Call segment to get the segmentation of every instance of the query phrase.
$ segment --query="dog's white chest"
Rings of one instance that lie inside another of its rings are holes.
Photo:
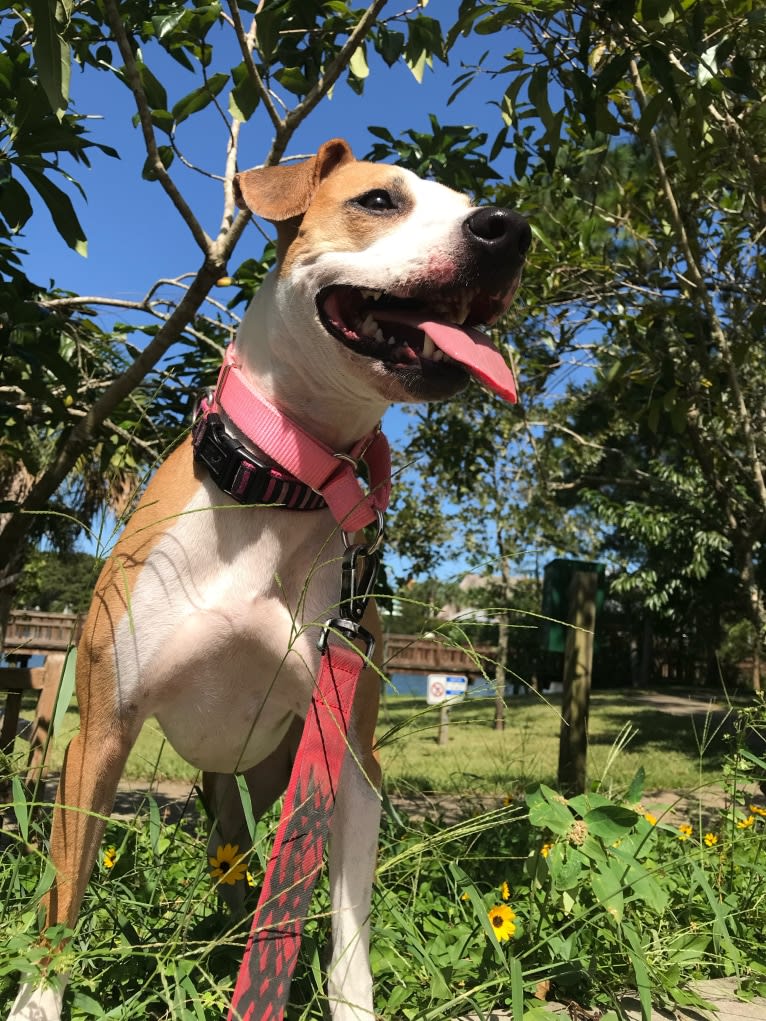
[[[318,661],[316,646],[319,625],[332,615],[340,571],[338,536],[327,544],[334,527],[326,512],[296,513],[210,506],[210,486],[202,485],[191,506],[153,547],[132,593],[130,609],[117,628],[115,650],[120,708],[125,715],[156,716],[172,745],[185,759],[202,769],[221,773],[249,768],[271,752],[283,736],[293,716],[306,714]]]

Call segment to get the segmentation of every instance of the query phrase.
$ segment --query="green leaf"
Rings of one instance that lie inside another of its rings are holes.
[[[251,844],[255,842],[256,826],[256,821],[254,815],[251,796],[244,775],[238,774],[235,777],[242,807],[251,842]]]
[[[308,80],[299,68],[295,67],[285,67],[278,71],[275,76],[283,87],[293,94],[300,96],[307,94],[311,85]]]
[[[62,190],[55,185],[40,171],[26,164],[19,164],[19,167],[43,200],[49,211],[57,230],[68,246],[84,257],[87,257],[87,241],[70,199]]]
[[[602,865],[599,869],[591,874],[591,885],[594,893],[599,903],[611,918],[618,922],[622,921],[624,906],[624,899],[620,874],[611,865]]]
[[[158,146],[158,154],[161,162],[165,169],[168,169],[174,160],[174,153],[172,147],[171,146]],[[145,180],[152,181],[157,179],[158,175],[157,171],[151,158],[147,156],[142,169],[142,176]]]
[[[0,186],[0,213],[14,232],[22,228],[32,214],[32,207],[27,192],[17,180],[11,177]]]
[[[59,33],[58,13],[63,13],[61,6],[52,0],[29,0],[34,22],[34,30],[32,47],[39,79],[54,114],[61,120],[68,104],[70,76],[70,55],[69,46]]]
[[[405,37],[403,33],[395,31],[382,30],[378,39],[376,47],[387,66],[391,67],[398,61],[404,51],[405,41]]]
[[[11,782],[14,812],[19,828],[20,834],[25,843],[29,841],[29,810],[24,789],[18,774],[14,773],[11,778]]]
[[[369,73],[369,67],[367,63],[364,46],[360,45],[353,53],[349,61],[349,69],[358,79],[364,79],[368,77]]]
[[[168,106],[167,94],[165,89],[161,82],[156,78],[147,65],[142,62],[137,62],[137,67],[142,86],[150,107],[160,110],[166,110]]]
[[[187,95],[173,106],[171,112],[175,123],[179,124],[193,114],[207,107],[222,90],[229,80],[229,75],[224,73],[217,73],[209,78],[207,82]]]
[[[646,772],[643,766],[639,766],[632,780],[629,788],[625,796],[625,801],[630,804],[636,803],[640,800],[644,790]]]
[[[642,946],[640,938],[632,926],[623,923],[623,930],[630,945],[629,957],[631,962],[641,1005],[642,1021],[652,1021],[652,987],[647,966],[645,960],[645,952]]]
[[[637,813],[623,806],[611,805],[596,807],[584,816],[584,821],[588,827],[589,833],[599,837],[606,843],[612,843],[616,840],[620,839],[633,828],[638,818]]]
[[[527,796],[530,823],[535,826],[548,829],[558,835],[565,835],[570,830],[575,817],[557,793],[541,784],[538,789]]]

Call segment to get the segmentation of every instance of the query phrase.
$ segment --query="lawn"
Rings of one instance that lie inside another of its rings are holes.
[[[403,794],[414,791],[509,793],[538,781],[554,782],[557,769],[561,701],[534,695],[510,700],[505,731],[493,730],[494,706],[492,699],[471,698],[450,708],[449,743],[442,747],[436,743],[440,708],[426,706],[424,699],[388,695],[382,705],[377,735],[389,792]],[[646,769],[646,789],[690,789],[720,780],[721,740],[717,732],[726,717],[725,706],[714,714],[671,715],[644,701],[637,701],[634,691],[596,691],[591,698],[589,776],[607,790],[625,788],[640,765]],[[192,780],[196,774],[165,741],[157,724],[149,720],[128,761],[125,777],[134,780],[166,779]],[[54,746],[51,762],[53,770],[59,769],[66,742],[78,725],[78,711],[70,707]]]
[[[560,710],[534,696],[512,700],[505,732],[493,732],[494,703],[473,698],[452,708],[448,745],[436,744],[439,711],[417,698],[389,697],[381,711],[380,748],[391,792],[449,791],[450,812],[410,816],[409,805],[384,812],[374,891],[372,957],[377,1011],[392,1021],[424,1021],[504,1010],[530,1021],[543,1017],[540,994],[605,1011],[604,1021],[617,1021],[616,999],[625,988],[637,991],[645,1018],[656,1004],[696,1004],[690,980],[736,974],[743,996],[766,993],[764,862],[766,858],[766,808],[751,781],[766,770],[766,762],[746,752],[747,728],[766,733],[766,707],[761,700],[741,709],[737,745],[726,748],[717,729],[727,714],[671,715],[641,692],[595,692],[592,700],[590,774],[602,789],[567,800],[543,783],[556,775]],[[149,795],[133,817],[112,818],[73,940],[63,952],[72,978],[66,1005],[72,1021],[108,1016],[118,1021],[213,1021],[225,1016],[250,920],[233,917],[219,904],[210,872],[203,807],[192,798],[182,824],[163,819],[161,804]],[[0,1017],[6,1016],[21,973],[35,974],[35,963],[49,952],[36,941],[40,892],[51,879],[44,850],[49,825],[44,812],[30,820],[19,783],[15,784],[12,826],[0,853]],[[321,966],[331,926],[326,874],[314,894],[286,1021],[322,1021],[327,1009]],[[130,759],[129,777],[191,779],[193,774],[164,743],[155,725],[148,725]],[[676,818],[654,816],[650,791],[720,782],[727,796],[717,808]],[[252,827],[252,846],[245,849],[256,889],[261,883],[277,820],[274,810]],[[475,794],[519,794],[505,806],[499,798],[476,799]],[[78,714],[70,708],[61,731],[73,732]],[[57,740],[52,765],[60,764],[64,741]],[[29,826],[35,853],[22,853]],[[246,890],[253,908],[257,891]]]

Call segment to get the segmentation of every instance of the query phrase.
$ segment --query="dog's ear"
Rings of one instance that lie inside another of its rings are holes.
[[[238,206],[274,223],[278,223],[295,218],[305,213],[320,182],[341,165],[354,160],[350,147],[343,139],[332,139],[321,146],[315,156],[299,163],[247,170],[236,175],[234,179],[234,194]]]

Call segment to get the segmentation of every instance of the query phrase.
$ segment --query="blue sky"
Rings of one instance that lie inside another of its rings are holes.
[[[201,256],[187,228],[158,184],[144,181],[140,174],[146,155],[140,130],[131,123],[135,110],[131,93],[113,74],[74,67],[71,90],[75,109],[92,117],[88,130],[93,140],[115,147],[122,157],[117,161],[93,149],[90,169],[74,164],[65,167],[86,191],[87,202],[69,188],[90,247],[87,259],[76,254],[59,238],[44,207],[38,208],[24,231],[25,265],[30,278],[82,294],[139,299],[158,278],[173,278],[198,268]],[[434,113],[442,123],[477,125],[493,138],[503,123],[489,100],[500,95],[503,86],[486,81],[473,84],[449,107],[446,102],[463,65],[476,63],[489,46],[493,49],[487,66],[501,66],[503,54],[519,43],[510,30],[490,37],[459,38],[446,66],[437,60],[419,85],[403,61],[390,70],[369,51],[371,71],[361,98],[340,80],[331,99],[323,101],[295,134],[288,154],[311,153],[326,139],[340,135],[349,141],[358,157],[366,153],[373,141],[366,125],[384,125],[395,135],[409,128],[429,131],[428,113]],[[176,138],[187,159],[215,174],[223,173],[227,132],[223,121],[212,107],[182,124]],[[221,218],[222,199],[221,184],[174,162],[171,172],[207,232],[214,235]],[[201,83],[198,79],[153,47],[146,52],[147,63],[166,88],[170,106]],[[240,168],[260,164],[267,154],[272,135],[271,124],[260,108],[242,130],[239,157]],[[211,72],[227,70],[239,60],[229,28],[219,30],[220,40]],[[264,236],[251,224],[230,261],[230,272],[246,257],[260,255]],[[385,428],[394,443],[401,440],[407,416],[394,408],[386,417]],[[123,312],[102,308],[98,317],[105,330],[129,317]],[[458,4],[451,0],[437,4],[446,32]],[[511,172],[511,158],[495,162],[500,172]],[[225,302],[233,292],[223,288],[213,295]],[[425,12],[437,16],[435,2]],[[226,89],[220,97],[225,107]]]
[[[76,254],[57,236],[46,210],[39,207],[24,231],[25,262],[29,275],[43,283],[53,278],[59,287],[81,293],[140,298],[155,280],[197,268],[200,255],[184,224],[158,184],[142,180],[140,172],[146,156],[140,131],[130,123],[135,110],[130,92],[113,74],[73,68],[71,92],[77,111],[102,119],[89,121],[89,133],[94,140],[113,146],[122,156],[118,161],[93,150],[91,170],[75,164],[66,167],[85,189],[87,202],[69,188],[90,245],[87,260]],[[296,133],[288,153],[311,153],[326,139],[339,135],[347,139],[360,157],[373,142],[366,125],[383,125],[396,134],[410,128],[427,131],[429,111],[446,123],[485,125],[492,138],[502,125],[499,114],[487,104],[501,89],[475,86],[465,90],[449,108],[446,104],[462,62],[474,63],[490,44],[497,49],[497,65],[512,42],[509,33],[487,39],[478,36],[458,40],[447,67],[436,60],[420,86],[403,62],[389,70],[370,53],[372,72],[360,98],[342,81],[337,84],[332,98],[321,103]],[[180,148],[191,161],[213,173],[222,174],[226,134],[222,120],[211,109],[191,118],[178,129]],[[217,183],[174,162],[172,173],[208,233],[216,232],[221,214],[221,187]],[[271,139],[271,124],[260,108],[241,133],[240,167],[261,164]],[[148,63],[166,87],[171,105],[201,82],[169,58],[148,49]],[[236,252],[230,268],[249,255],[261,253],[262,237],[250,226]],[[221,49],[221,69],[226,70],[240,58],[225,44]],[[439,3],[439,13],[449,25],[445,12],[455,9],[455,3]],[[230,31],[220,35],[229,44]]]

